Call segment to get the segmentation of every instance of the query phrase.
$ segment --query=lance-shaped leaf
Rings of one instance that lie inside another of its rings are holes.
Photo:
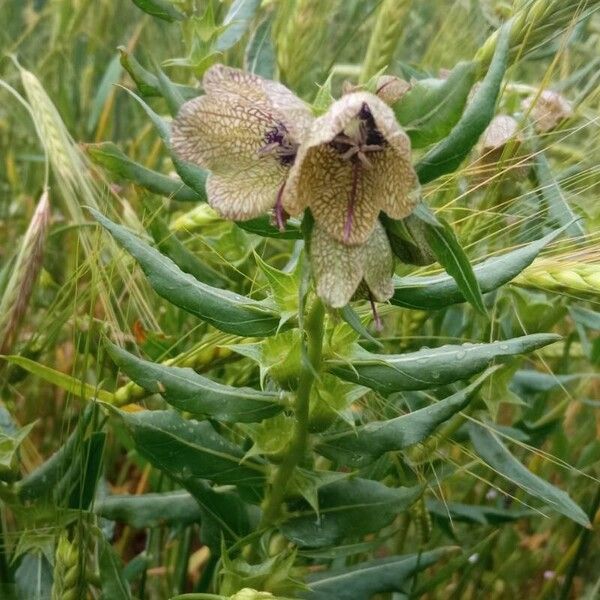
[[[396,305],[420,310],[437,309],[465,301],[465,297],[455,280],[445,273],[440,275],[425,277],[413,277],[397,278],[394,295],[390,302]],[[553,241],[564,231],[564,227],[549,234],[522,247],[499,256],[490,258],[474,266],[473,271],[483,294],[495,290],[511,280],[532,263],[544,247]]]
[[[359,348],[354,356],[345,361],[339,360],[329,360],[329,370],[343,379],[364,385],[385,395],[399,391],[425,389],[444,385],[467,378],[485,369],[492,361],[532,351],[559,340],[560,336],[553,334],[535,334],[486,344],[448,345],[432,349],[423,349],[416,352],[398,355],[373,354]]]
[[[375,481],[357,478],[350,480],[343,480],[321,487],[318,492],[319,512],[319,519],[311,508],[291,513],[290,518],[282,524],[280,528],[283,535],[301,547],[321,547],[334,544],[347,537],[356,537],[377,531],[389,524],[397,514],[405,510],[420,497],[423,491],[421,487],[401,488],[393,489]]]
[[[103,518],[127,524],[135,528],[152,528],[164,525],[174,525],[187,524],[200,521],[201,512],[197,502],[190,493],[184,490],[178,490],[173,492],[159,493],[113,495],[97,500],[94,505],[94,512]]]
[[[105,168],[114,176],[134,183],[156,194],[182,201],[196,202],[202,201],[203,197],[182,182],[147,168],[129,158],[112,142],[104,142],[96,144],[89,144],[85,146],[85,150],[92,160]]]
[[[421,184],[425,184],[445,174],[454,172],[475,145],[494,116],[495,108],[501,85],[507,65],[511,26],[513,22],[509,22],[504,25],[499,34],[496,49],[488,71],[480,86],[458,122],[447,137],[437,145],[417,164],[416,169]]]
[[[462,503],[443,501],[432,499],[426,499],[426,507],[429,512],[438,518],[451,521],[471,523],[475,523],[483,525],[497,525],[536,515],[535,511],[528,509],[512,509],[500,507],[481,505],[471,505]]]
[[[256,530],[260,517],[260,511],[257,507],[244,502],[236,492],[229,489],[221,489],[213,488],[204,481],[196,479],[188,479],[182,483],[192,495],[200,507],[201,521],[201,538],[205,544],[209,546],[214,556],[219,556],[221,549],[222,540],[234,542]]]
[[[475,62],[460,62],[452,70],[446,79],[438,79],[430,78],[422,79],[413,84],[412,88],[397,101],[392,107],[399,122],[410,137],[413,148],[420,148],[438,141],[447,135],[460,118],[471,88],[475,81],[476,67]]]
[[[91,407],[87,407],[77,424],[76,428],[61,448],[46,461],[17,484],[18,496],[24,501],[32,501],[44,496],[50,496],[55,488],[66,475],[69,467],[81,453],[85,443],[84,438],[93,413]]]
[[[264,467],[256,461],[248,460],[241,464],[244,453],[240,448],[216,432],[210,423],[184,419],[176,411],[145,411],[130,413],[111,408],[111,413],[120,419],[130,434],[139,453],[156,467],[177,480],[206,479],[219,484],[229,484],[245,487],[259,486],[264,483]]]
[[[466,407],[473,395],[481,386],[492,370],[492,368],[471,384],[458,392],[432,405],[387,421],[377,421],[358,428],[327,437],[317,445],[316,451],[340,464],[361,468],[369,464],[387,452],[401,450],[424,440],[441,424]]]
[[[534,171],[539,187],[539,191],[548,206],[548,213],[551,219],[566,228],[567,235],[574,238],[580,238],[586,235],[586,231],[580,220],[577,220],[578,216],[573,210],[569,204],[564,192],[553,174],[548,161],[543,152],[537,152],[534,158]]]
[[[146,102],[132,91],[124,88],[126,92],[138,102],[154,125],[160,137],[170,153],[173,164],[178,175],[181,177],[182,181],[192,189],[204,199],[206,199],[206,187],[207,172],[194,164],[184,161],[179,158],[172,152],[170,138],[170,127],[159,115],[154,112]]]
[[[129,585],[123,573],[123,568],[120,557],[105,538],[101,535],[98,536],[100,549],[98,560],[101,581],[102,597],[113,600],[131,600],[132,597]]]
[[[470,262],[449,224],[441,220],[441,226],[433,226],[424,220],[425,236],[431,249],[440,263],[456,282],[465,299],[469,302],[482,314],[486,314],[480,287]]]
[[[143,11],[155,17],[168,22],[172,22],[182,20],[185,18],[183,14],[178,11],[169,0],[133,0],[133,3]]]
[[[265,237],[284,239],[303,239],[302,232],[295,219],[289,219],[285,225],[285,229],[281,230],[271,224],[269,216],[265,215],[251,220],[241,221],[237,221],[236,225],[242,229],[251,233]]]
[[[3,358],[8,362],[18,366],[38,377],[66,391],[74,396],[87,400],[98,399],[105,402],[111,403],[114,398],[112,393],[87,383],[76,378],[41,364],[25,357],[16,355],[11,355]]]
[[[252,35],[245,49],[244,64],[244,69],[249,72],[259,75],[268,79],[274,79],[276,59],[271,36],[273,17],[270,15],[259,23]]]
[[[170,405],[182,411],[205,416],[228,422],[256,422],[272,416],[283,410],[281,394],[259,391],[246,387],[237,388],[219,383],[202,376],[190,368],[183,368],[163,365],[143,360],[107,341],[106,348],[113,361],[137,384],[151,393],[160,393]]]
[[[457,548],[445,547],[426,552],[388,557],[362,563],[349,568],[330,570],[322,574],[315,575],[309,578],[308,583],[310,591],[301,595],[307,600],[330,600],[334,598],[338,600],[370,600],[374,594],[390,592],[402,592],[411,582],[412,577],[417,573],[429,567]]]
[[[209,265],[202,261],[179,240],[174,232],[170,230],[166,222],[156,214],[153,214],[151,220],[148,224],[148,229],[152,236],[159,250],[173,260],[181,270],[192,275],[195,279],[212,286],[220,288],[226,288],[231,282],[224,276]],[[150,201],[151,210],[154,211],[153,203]],[[156,209],[159,207],[155,205]]]
[[[495,433],[484,427],[472,422],[469,426],[469,435],[478,456],[497,473],[501,475],[531,495],[539,499],[549,507],[585,527],[591,527],[589,519],[583,510],[570,498],[568,494],[534,474],[518,461],[503,444]]]
[[[120,62],[123,67],[129,74],[135,83],[139,91],[143,96],[150,97],[154,97],[162,95],[159,83],[157,76],[143,67],[136,59],[133,55],[128,52],[125,46],[118,46],[117,49],[120,54]],[[200,89],[180,84],[173,84],[184,99],[190,99],[199,95]]]
[[[260,4],[260,0],[234,0],[225,17],[222,24],[226,29],[220,34],[215,43],[215,50],[222,52],[227,50],[236,44],[242,37],[247,30],[258,9]]]
[[[123,227],[111,221],[95,210],[90,209],[93,215],[139,263],[153,288],[158,294],[173,304],[202,319],[219,329],[226,332],[244,336],[267,336],[275,334],[278,328],[280,316],[264,303],[224,290],[214,288],[197,280],[179,269],[176,264]]]

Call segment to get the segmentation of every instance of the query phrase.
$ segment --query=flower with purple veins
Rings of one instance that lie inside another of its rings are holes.
[[[205,73],[202,83],[205,94],[184,104],[172,125],[171,141],[174,152],[182,159],[193,163],[210,171],[206,186],[208,202],[222,217],[234,220],[246,220],[255,218],[275,207],[278,225],[283,228],[284,218],[281,200],[287,177],[296,155],[299,144],[310,128],[313,118],[309,107],[283,85],[246,72],[219,64],[212,67]]]
[[[354,92],[346,95],[332,104],[327,113],[314,120],[310,131],[300,146],[283,192],[283,208],[294,217],[309,207],[316,221],[332,238],[345,245],[357,245],[365,243],[375,228],[381,210],[394,219],[404,218],[411,213],[418,200],[418,179],[412,166],[410,140],[398,124],[391,108],[375,95],[367,92]]]

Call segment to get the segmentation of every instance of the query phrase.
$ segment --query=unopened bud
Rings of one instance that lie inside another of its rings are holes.
[[[531,95],[522,102],[522,109],[529,112],[538,132],[544,133],[553,130],[564,120],[572,116],[573,110],[570,102],[563,96],[559,93],[551,90],[545,90],[540,93]]]

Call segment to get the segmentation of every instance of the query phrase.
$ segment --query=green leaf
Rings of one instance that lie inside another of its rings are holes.
[[[137,61],[133,55],[128,52],[125,46],[118,46],[118,50],[120,54],[120,60],[121,64],[133,80],[141,94],[146,97],[158,97],[162,96],[157,76],[146,69]],[[187,100],[198,96],[201,91],[197,88],[179,84],[173,84],[181,95]]]
[[[260,4],[260,0],[234,0],[227,13],[224,19],[223,24],[226,28],[217,39],[214,47],[218,51],[222,52],[228,50],[238,42],[247,30],[257,11]]]
[[[121,77],[122,71],[122,66],[119,61],[119,57],[115,56],[110,62],[97,88],[88,117],[87,124],[87,130],[91,135],[95,130],[110,93],[114,90],[114,85],[118,83]]]
[[[438,141],[447,135],[460,118],[470,91],[476,79],[476,62],[459,62],[452,70],[445,80],[429,78],[420,80],[413,84],[412,88],[397,102],[392,106],[398,121],[403,127],[411,139],[412,148],[420,148]]]
[[[180,21],[184,19],[184,15],[177,10],[169,0],[132,0],[135,5],[148,14],[155,17],[168,22]]]
[[[255,461],[248,460],[241,464],[244,453],[240,448],[216,432],[211,423],[185,419],[174,411],[144,411],[132,413],[121,411],[111,407],[111,411],[125,426],[132,438],[139,453],[157,468],[179,481],[194,479],[207,479],[219,484],[229,484],[244,487],[260,486],[264,481],[264,467]]]
[[[320,510],[320,519],[312,509],[291,513],[290,518],[281,525],[280,529],[283,535],[300,547],[321,547],[335,544],[347,537],[355,537],[378,531],[390,523],[397,514],[405,510],[420,497],[423,491],[421,487],[401,488],[393,489],[375,481],[357,478],[349,480],[343,480],[321,487],[318,494],[318,499]]]
[[[182,181],[204,199],[206,198],[206,192],[205,188],[207,176],[207,172],[196,165],[179,159],[172,151],[170,143],[170,129],[168,124],[148,106],[146,102],[132,91],[128,89],[123,88],[128,94],[138,102],[153,123],[157,131],[163,142],[169,151],[175,169]]]
[[[226,288],[231,282],[224,276],[207,264],[201,261],[195,254],[188,250],[185,246],[169,228],[165,221],[156,214],[153,214],[148,224],[148,228],[159,250],[168,257],[183,271],[191,275],[196,279],[211,286],[221,288]]]
[[[103,458],[107,434],[101,431],[94,431],[84,443],[82,450],[69,467],[66,475],[60,483],[54,495],[59,504],[66,495],[62,490],[70,490],[68,506],[74,509],[87,510],[95,497],[97,484],[102,474]]]
[[[426,277],[407,277],[396,280],[396,289],[391,302],[396,305],[420,310],[439,309],[454,304],[464,302],[465,298],[458,285],[452,277],[445,274]],[[511,280],[532,263],[544,247],[553,241],[564,231],[563,227],[527,245],[499,256],[490,258],[474,266],[473,271],[483,294],[495,290]]]
[[[276,58],[271,37],[272,23],[272,16],[267,16],[258,26],[253,33],[246,47],[244,60],[245,70],[268,79],[273,79],[276,67]]]
[[[245,387],[236,388],[213,381],[197,373],[190,368],[183,368],[163,365],[143,360],[106,341],[107,351],[115,363],[137,384],[151,393],[160,393],[168,403],[177,409],[197,415],[209,416],[227,422],[256,422],[272,416],[283,410],[280,394],[273,392],[264,392]]]
[[[485,308],[480,287],[470,262],[449,224],[441,220],[441,227],[435,227],[425,223],[425,235],[431,249],[440,263],[456,282],[465,299],[473,305],[481,314],[486,315]]]
[[[244,297],[229,291],[212,287],[197,280],[180,270],[173,261],[163,255],[123,227],[109,220],[94,209],[89,209],[95,218],[139,263],[153,288],[158,294],[173,304],[206,321],[218,329],[243,336],[267,336],[275,334],[279,326],[280,316],[264,303]]]
[[[204,544],[208,545],[215,556],[220,554],[222,541],[235,542],[256,530],[260,515],[258,507],[247,504],[240,498],[238,494],[230,490],[211,488],[206,482],[196,479],[187,479],[183,483],[186,488],[192,495],[200,507],[201,520],[201,538]]]
[[[178,490],[173,492],[159,493],[151,493],[139,495],[111,495],[95,501],[94,512],[104,518],[126,524],[138,529],[159,527],[165,525],[175,525],[188,524],[200,521],[201,511],[197,502],[190,493],[184,490]]]
[[[28,552],[22,559],[15,573],[15,581],[18,600],[50,600],[51,598],[53,577],[52,572],[52,567],[45,555],[40,552]]]
[[[496,472],[531,495],[537,498],[553,509],[585,527],[592,528],[589,519],[583,510],[570,498],[568,494],[546,481],[531,472],[514,457],[495,434],[487,428],[471,422],[469,426],[469,434],[476,453],[486,464]]]
[[[81,450],[84,446],[84,437],[88,426],[91,420],[93,411],[88,407],[83,413],[75,429],[61,448],[46,461],[17,484],[18,495],[23,502],[35,500],[44,496],[49,497],[68,471],[69,466],[75,462],[77,457],[81,455]]]
[[[18,454],[19,448],[34,427],[36,423],[34,422],[20,429],[13,433],[8,434],[0,430],[0,480],[9,481],[17,478],[19,473]]]
[[[281,239],[302,239],[303,235],[296,221],[292,219],[288,220],[286,224],[285,228],[282,232],[276,227],[271,224],[269,215],[265,215],[257,218],[245,221],[239,221],[235,224],[242,229],[251,233],[265,237]]]
[[[342,318],[360,337],[372,343],[381,348],[383,346],[381,342],[372,336],[361,320],[359,316],[349,303],[339,311]]]
[[[364,426],[326,437],[315,448],[317,452],[339,464],[361,469],[387,452],[401,450],[424,440],[441,424],[466,407],[473,395],[481,386],[493,370],[490,369],[471,384],[458,392],[432,405],[387,421],[375,421]]]
[[[433,148],[416,166],[417,174],[421,183],[425,184],[445,174],[455,171],[477,142],[494,116],[495,108],[503,78],[507,67],[511,25],[510,21],[501,28],[498,38],[496,49],[487,74],[481,83],[459,121],[447,137]]]
[[[348,477],[349,473],[342,473],[330,471],[324,471],[310,470],[298,467],[294,471],[290,483],[291,491],[295,491],[302,495],[316,513],[318,520],[320,517],[320,512],[318,494],[318,490],[324,486]]]
[[[332,84],[334,73],[332,70],[323,84],[320,86],[318,91],[312,104],[312,110],[314,115],[317,116],[324,114],[335,100],[332,94]]]
[[[14,355],[3,357],[7,362],[17,365],[29,372],[77,397],[87,400],[93,400],[97,399],[109,403],[114,402],[114,397],[112,393],[84,382],[71,376],[48,367],[22,356]]]
[[[129,585],[123,574],[121,559],[109,543],[105,540],[103,536],[98,535],[100,549],[98,559],[100,574],[102,597],[108,600],[131,600],[132,597]]]
[[[423,349],[416,352],[398,355],[373,354],[359,348],[348,361],[328,360],[330,370],[343,379],[364,385],[385,395],[399,391],[425,389],[444,385],[467,378],[483,370],[494,360],[529,352],[560,340],[560,336],[553,334],[535,334],[486,344],[448,345],[433,349]]]
[[[533,162],[534,171],[538,184],[539,191],[548,206],[548,216],[560,226],[564,227],[567,235],[574,238],[580,238],[586,235],[585,229],[577,214],[571,208],[559,183],[555,178],[553,174],[547,159],[542,151],[534,153]]]
[[[481,505],[471,505],[462,503],[436,500],[437,499],[427,499],[426,504],[427,510],[438,518],[448,520],[454,522],[462,522],[479,524],[484,525],[498,525],[537,515],[535,511],[528,509],[519,510]]]
[[[374,594],[406,591],[413,577],[421,571],[429,567],[448,554],[457,549],[450,547],[444,547],[430,551],[419,553],[382,558],[358,564],[349,568],[333,569],[321,574],[311,576],[308,581],[310,591],[301,596],[308,600],[370,600]]]
[[[147,168],[129,158],[112,141],[95,144],[87,144],[84,149],[92,161],[108,170],[113,176],[129,181],[146,189],[153,193],[180,201],[197,202],[202,201],[203,197],[180,181]]]

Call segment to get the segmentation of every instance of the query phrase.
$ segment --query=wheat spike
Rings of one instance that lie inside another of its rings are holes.
[[[542,46],[564,30],[587,16],[600,7],[600,0],[534,0],[526,3],[514,13],[511,26],[510,41],[510,58],[511,62],[522,58],[525,54]],[[482,71],[486,70],[489,65],[495,50],[498,37],[498,31],[494,31],[480,48],[475,57],[482,67]]]
[[[580,262],[561,262],[550,259],[538,259],[511,282],[520,286],[573,294],[581,294],[600,295],[600,264],[592,264]]]
[[[359,81],[363,84],[384,68],[390,64],[406,20],[406,16],[410,9],[413,0],[384,0],[378,10],[376,22],[371,34]]]

